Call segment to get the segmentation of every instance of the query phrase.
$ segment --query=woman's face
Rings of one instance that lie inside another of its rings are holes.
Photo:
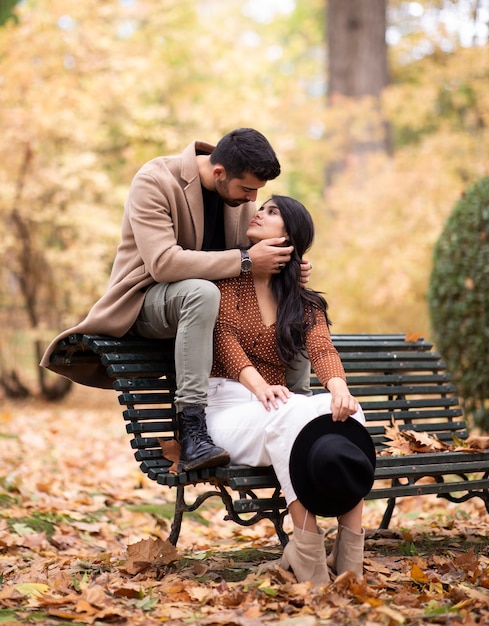
[[[281,237],[286,237],[287,235],[282,217],[278,208],[273,200],[269,200],[258,210],[254,218],[251,220],[246,234],[252,244],[254,244],[265,239]]]

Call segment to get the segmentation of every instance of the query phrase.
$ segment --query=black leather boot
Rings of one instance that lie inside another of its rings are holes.
[[[215,445],[208,433],[206,425],[205,409],[203,406],[193,405],[184,408],[177,416],[179,440],[181,446],[181,450],[179,468],[180,471],[188,471],[206,468],[212,468],[227,465],[230,460],[229,453],[222,448]]]

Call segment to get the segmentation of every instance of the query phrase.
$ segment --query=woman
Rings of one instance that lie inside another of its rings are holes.
[[[274,195],[259,210],[250,223],[247,234],[251,244],[273,237],[284,237],[284,245],[294,245],[291,261],[274,274],[251,272],[217,282],[221,295],[220,309],[215,329],[215,353],[209,388],[207,415],[208,430],[215,443],[229,450],[233,464],[273,465],[284,494],[294,526],[292,538],[286,546],[280,565],[287,569],[291,568],[299,581],[311,581],[317,584],[329,582],[329,575],[324,547],[324,532],[317,526],[315,513],[323,515],[338,515],[339,529],[330,564],[336,574],[349,569],[362,576],[364,532],[361,525],[363,499],[373,482],[372,455],[373,445],[363,424],[364,417],[357,401],[349,392],[340,358],[330,339],[327,304],[320,294],[299,285],[301,259],[312,243],[314,232],[312,218],[304,206],[292,198]],[[328,392],[312,396],[292,394],[285,385],[285,366],[302,353],[307,353],[316,374]],[[316,475],[309,463],[311,452],[318,452],[316,461],[322,469]],[[333,456],[333,469],[324,469]],[[341,492],[348,494],[346,510]],[[333,494],[328,485],[334,490],[339,483],[341,488]],[[319,439],[322,446],[313,449]]]

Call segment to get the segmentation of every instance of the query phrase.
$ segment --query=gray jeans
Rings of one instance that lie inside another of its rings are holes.
[[[148,290],[140,313],[132,329],[138,335],[150,338],[175,338],[175,356],[176,384],[175,405],[178,412],[188,405],[207,405],[208,380],[212,366],[213,354],[213,332],[219,309],[220,295],[219,289],[211,281],[200,279],[190,279],[171,283],[158,283]],[[310,362],[301,356],[287,370],[287,386],[294,392],[309,395]]]

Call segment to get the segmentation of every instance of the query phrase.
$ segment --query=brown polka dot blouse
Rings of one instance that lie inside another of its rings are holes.
[[[247,366],[254,366],[268,383],[285,385],[286,379],[285,373],[286,367],[277,354],[275,339],[275,324],[267,326],[263,323],[251,273],[247,273],[235,278],[216,281],[221,293],[220,308],[214,336],[214,360],[211,376],[229,378],[238,381],[241,370]],[[345,380],[345,373],[339,356],[332,342],[325,316],[322,312],[316,310],[316,322],[307,332],[305,347],[315,373],[325,388],[331,377],[339,377]]]

